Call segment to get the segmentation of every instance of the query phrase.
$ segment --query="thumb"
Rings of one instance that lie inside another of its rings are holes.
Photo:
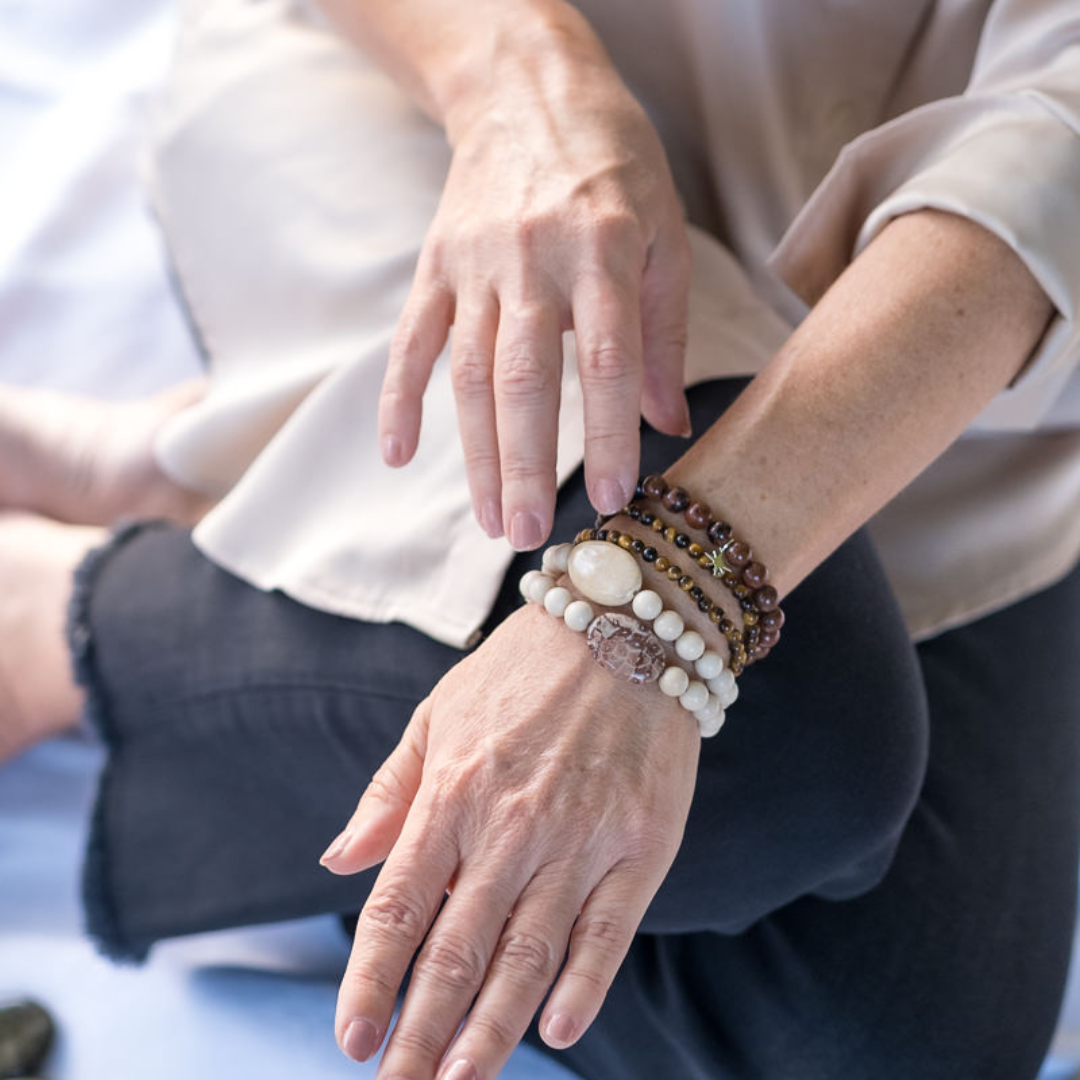
[[[332,872],[339,874],[355,874],[381,862],[387,857],[401,831],[421,781],[427,744],[429,707],[426,699],[416,709],[398,745],[372,778],[347,826],[331,844],[319,862]]]

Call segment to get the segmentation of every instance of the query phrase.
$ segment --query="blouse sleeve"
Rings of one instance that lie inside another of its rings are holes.
[[[850,142],[774,250],[769,265],[808,305],[815,302],[856,255],[863,250],[893,217],[922,207],[951,211],[976,221],[1003,239],[1024,261],[1056,307],[1056,316],[1021,372],[980,417],[975,427],[992,430],[1034,428],[1045,421],[1080,365],[1080,4],[1075,0],[995,0],[983,25],[970,81],[964,93],[916,108]]]

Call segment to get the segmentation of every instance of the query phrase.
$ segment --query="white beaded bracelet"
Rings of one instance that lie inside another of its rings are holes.
[[[662,598],[652,590],[643,590],[640,569],[630,553],[601,542],[574,545],[564,544],[548,548],[542,556],[542,570],[531,570],[521,578],[520,591],[525,599],[539,605],[576,632],[587,633],[593,656],[612,672],[636,682],[657,681],[662,694],[679,699],[680,705],[697,719],[702,738],[717,734],[726,719],[725,710],[738,698],[736,680],[718,653],[706,649],[702,635],[687,628],[679,613],[663,607]],[[633,619],[615,614],[596,615],[588,600],[575,600],[569,589],[556,585],[555,576],[567,572],[576,588],[591,600],[612,608],[629,604],[636,617],[653,624],[651,633]],[[664,664],[658,642],[672,643],[678,657],[693,663],[698,679],[692,679],[682,667]]]

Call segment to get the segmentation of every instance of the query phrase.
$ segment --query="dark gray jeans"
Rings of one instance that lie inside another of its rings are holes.
[[[1001,613],[912,648],[869,542],[859,534],[791,595],[783,646],[744,678],[742,696],[721,736],[705,743],[686,838],[595,1026],[563,1059],[588,1080],[870,1080],[1022,1080],[1035,1076],[1053,1030],[1066,976],[1075,898],[1080,780],[1080,573]],[[109,748],[84,877],[90,931],[110,955],[138,959],[161,937],[359,907],[374,875],[337,879],[318,867],[316,857],[350,814],[367,780],[395,743],[414,706],[461,654],[401,625],[369,625],[330,616],[247,586],[202,558],[182,530],[147,524],[126,529],[81,570],[72,620],[72,641],[93,716]],[[591,517],[579,474],[561,491],[555,536],[568,536]],[[716,382],[694,390],[692,404],[698,430],[727,405],[736,387]],[[644,465],[657,471],[678,454],[679,443],[645,432]],[[517,604],[516,579],[538,556],[517,558],[492,616],[492,626]]]

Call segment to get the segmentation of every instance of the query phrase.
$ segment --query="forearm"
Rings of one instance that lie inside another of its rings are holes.
[[[468,5],[448,0],[320,0],[319,4],[343,34],[374,57],[430,116],[446,127],[452,139],[458,116],[467,113],[496,87],[513,97],[515,84],[523,74],[530,81],[563,80],[587,66],[610,67],[601,43],[577,10],[563,0],[476,0]]]
[[[1052,313],[1051,303],[1018,256],[989,231],[959,216],[923,210],[894,220],[830,289],[781,350],[726,414],[668,471],[668,478],[707,500],[731,522],[769,568],[772,582],[783,596],[952,443],[991,399],[1012,380],[1036,345]]]

